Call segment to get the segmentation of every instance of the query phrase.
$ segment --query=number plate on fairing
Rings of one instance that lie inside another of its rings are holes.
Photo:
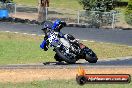
[[[49,38],[48,39],[50,43],[51,43],[57,40],[58,39],[55,33],[50,33]]]

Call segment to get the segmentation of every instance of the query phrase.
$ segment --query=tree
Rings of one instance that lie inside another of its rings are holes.
[[[49,0],[38,0],[39,4],[38,19],[38,21],[42,22],[46,20],[46,7],[49,7]]]
[[[109,11],[113,9],[114,9],[114,2],[117,0],[79,0],[79,2],[83,7],[85,10],[94,11],[100,11],[104,12],[105,11]]]
[[[132,0],[129,0],[128,5],[125,12],[125,19],[128,24],[132,25]]]
[[[108,20],[111,19],[112,19],[112,15],[108,13],[107,14],[109,15],[107,15],[104,13],[102,12],[110,12],[110,10],[113,10],[115,6],[115,1],[118,1],[116,0],[79,0],[79,3],[84,7],[82,8],[86,10],[85,13],[85,17],[87,20],[87,22],[85,22],[95,27],[99,27],[98,28],[104,25],[108,25],[109,23],[109,25],[113,22]]]
[[[6,3],[7,2],[12,2],[14,0],[0,0],[0,2]]]
[[[94,5],[95,7],[95,4],[96,0],[79,0],[79,2],[83,7],[84,8],[82,9],[91,10]]]

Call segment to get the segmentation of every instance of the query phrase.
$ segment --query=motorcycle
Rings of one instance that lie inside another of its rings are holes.
[[[72,36],[73,35],[67,34],[62,34],[62,32],[60,37],[60,34],[57,32],[56,32],[49,27],[50,28],[46,27],[48,28],[47,32],[48,36],[47,34],[48,37],[46,41],[46,42],[51,45],[49,46],[55,48],[52,50],[56,52],[56,53],[54,57],[55,60],[59,62],[65,61],[65,62],[69,64],[73,64],[80,59],[84,59],[90,63],[96,63],[98,59],[96,54],[91,50],[93,49],[88,48],[88,47],[81,43]],[[41,46],[43,44],[42,42]],[[45,26],[47,26],[46,24]]]

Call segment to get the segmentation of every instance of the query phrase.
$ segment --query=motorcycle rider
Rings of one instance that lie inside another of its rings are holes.
[[[57,34],[59,38],[64,38],[69,40],[69,42],[74,42],[78,43],[74,37],[72,35],[68,34],[64,34],[61,32],[60,31],[62,28],[66,26],[66,22],[62,21],[58,19],[54,21],[56,22],[52,23],[51,21],[47,21],[43,24],[43,28],[42,29],[45,34],[44,40],[40,46],[43,50],[44,48],[44,51],[47,51],[48,49],[49,42],[47,41],[48,37],[49,33],[48,35],[49,31],[48,33],[49,30],[54,30],[56,34]]]
[[[48,21],[44,22],[43,27],[42,29],[45,35],[44,40],[40,46],[40,47],[46,51],[48,50],[48,46],[49,44],[47,40],[48,38],[49,33],[48,35],[49,31],[48,33],[49,30],[54,30],[57,35],[58,33],[58,37],[62,37],[60,38],[64,37],[62,33],[60,31],[65,25],[66,27],[66,22],[62,21],[58,19],[54,21],[56,22],[52,23],[51,21]]]

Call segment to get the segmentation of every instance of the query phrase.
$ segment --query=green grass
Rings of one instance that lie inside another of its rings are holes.
[[[76,9],[82,9],[82,7],[78,2],[78,0],[50,0],[50,7],[61,8],[65,8],[74,9],[78,10]],[[38,0],[12,0],[18,4],[29,5],[37,6],[38,5],[38,1],[37,3]]]
[[[84,42],[82,43],[89,47],[96,53],[100,60],[101,59],[114,58],[119,57],[132,56],[132,47],[129,47],[125,45],[120,45],[116,44],[104,43],[94,42],[92,43]]]
[[[44,52],[41,48],[40,50],[39,45],[43,39],[42,37],[35,36],[31,36],[21,35],[9,33],[0,33],[0,64],[16,64],[31,63],[47,61],[54,61],[53,57],[54,53],[51,53],[51,48],[48,52]]]
[[[10,33],[0,32],[0,64],[20,64],[33,63],[37,63],[49,61],[54,61],[53,55],[54,57],[54,53],[51,48],[46,52],[41,49],[40,48],[39,46],[43,39],[43,37],[37,36],[26,35],[20,34]],[[104,44],[97,42],[83,42],[83,43],[94,51],[97,55],[99,59],[104,59],[116,57],[127,56],[132,56],[132,47],[130,47],[123,45],[112,44],[102,43]]]
[[[39,3],[37,1],[39,0],[14,0],[12,1],[18,4],[27,5],[31,5],[35,6]]]
[[[130,1],[128,0],[122,0],[120,1],[126,2]]]
[[[28,83],[4,83],[6,84],[0,83],[0,88],[131,88],[132,84],[132,83],[128,84],[88,84],[81,86],[77,84],[75,80],[47,80],[43,81],[36,81]]]

